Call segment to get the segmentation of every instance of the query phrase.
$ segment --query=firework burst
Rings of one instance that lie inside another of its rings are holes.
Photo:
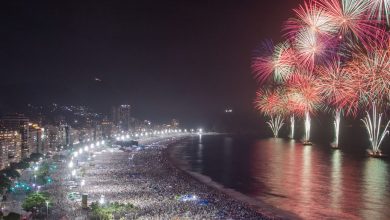
[[[388,48],[378,48],[373,51],[363,51],[363,50],[353,53],[353,59],[348,63],[347,70],[352,77],[353,76],[355,93],[359,94],[359,98],[362,103],[366,106],[371,104],[372,102],[376,102],[380,106],[385,105],[388,101],[388,95],[390,92],[390,52]]]
[[[321,103],[323,99],[321,95],[320,90],[317,85],[318,80],[311,74],[305,73],[298,74],[296,73],[290,77],[287,83],[288,97],[288,105],[291,110],[297,115],[303,116],[307,112],[313,113],[321,107]]]
[[[367,1],[347,0],[317,0],[318,4],[322,6],[331,20],[336,27],[338,31],[338,36],[337,37],[341,40],[352,40],[356,38],[365,45],[369,45],[372,40],[377,36],[377,33],[382,31],[378,26],[378,22],[371,20],[367,14],[367,12],[369,5]]]
[[[367,112],[366,113],[366,117],[362,120],[366,127],[366,129],[369,135],[369,137],[371,144],[372,150],[371,154],[375,155],[379,155],[381,154],[380,147],[384,138],[387,134],[389,134],[388,128],[390,124],[390,121],[388,121],[384,128],[385,129],[381,131],[382,114],[378,114],[377,111],[375,103],[373,103],[372,116]]]
[[[322,8],[314,1],[308,1],[301,5],[298,8],[294,10],[296,17],[288,20],[285,25],[284,29],[286,33],[285,35],[290,39],[296,37],[302,29],[306,29],[312,33],[315,34],[325,35],[329,35],[337,32],[337,28],[330,17],[323,8]]]
[[[271,118],[267,123],[272,131],[274,135],[275,138],[278,138],[278,134],[280,130],[284,124],[284,122],[282,121],[284,121],[280,115],[279,115],[275,117],[271,116]]]
[[[307,29],[302,29],[298,32],[293,44],[296,51],[298,58],[299,65],[300,65],[307,69],[312,71],[316,65],[321,64],[327,61],[330,57],[334,56],[335,52],[335,46],[337,43],[335,39],[328,36],[323,35],[319,35]]]
[[[356,116],[360,110],[373,109],[372,118],[368,112],[363,121],[369,133],[373,151],[376,154],[387,131],[390,122],[386,124],[384,132],[380,132],[381,115],[377,113],[377,107],[388,109],[390,101],[390,38],[385,26],[384,17],[390,25],[389,16],[390,0],[307,0],[294,11],[295,16],[287,21],[284,26],[284,34],[287,40],[277,45],[267,44],[261,55],[254,58],[252,65],[257,79],[263,83],[267,81],[271,86],[277,86],[276,89],[260,89],[255,102],[256,108],[272,119],[268,123],[276,137],[283,123],[282,116],[290,116],[290,137],[294,137],[294,131],[295,117],[304,118],[305,128],[304,143],[309,144],[311,123],[311,117],[318,109],[331,110],[334,114],[335,141],[332,146],[337,147],[339,140],[339,132],[342,115],[351,115]]]
[[[371,18],[375,18],[380,21],[384,20],[384,18],[387,22],[388,25],[390,22],[390,0],[363,0],[361,1],[367,2],[369,6],[369,10],[370,16]]]
[[[294,71],[298,63],[296,51],[292,48],[291,44],[287,42],[283,42],[275,46],[274,55],[275,66],[274,71],[274,79],[277,83],[281,83],[285,82]]]
[[[276,63],[274,60],[274,52],[275,48],[273,42],[271,41],[265,41],[261,46],[254,57],[252,61],[252,67],[255,77],[259,82],[259,83],[263,83],[267,81],[275,70]]]
[[[263,113],[268,116],[283,115],[285,112],[285,97],[283,97],[282,91],[281,87],[277,89],[262,89],[257,92],[256,98],[254,103],[256,108]]]
[[[257,109],[266,115],[270,117],[270,119],[267,123],[272,131],[274,135],[274,137],[278,137],[278,134],[284,123],[282,117],[285,113],[285,103],[286,99],[283,95],[283,92],[281,88],[270,90],[269,89],[263,90],[259,90],[256,97],[255,101],[255,105]]]
[[[334,106],[338,106],[337,108],[344,107],[339,103],[346,97],[350,97],[356,94],[353,86],[350,86],[353,82],[351,75],[347,73],[345,68],[339,57],[336,57],[329,62],[325,65],[320,66],[315,70],[318,80],[318,86],[322,95],[326,102]]]

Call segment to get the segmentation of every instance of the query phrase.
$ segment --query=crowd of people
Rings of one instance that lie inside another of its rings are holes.
[[[269,217],[263,215],[250,208],[245,204],[233,199],[226,195],[210,187],[200,183],[171,165],[164,151],[167,145],[175,141],[171,139],[166,139],[163,141],[150,146],[144,149],[131,151],[109,150],[105,150],[95,156],[93,160],[94,166],[88,166],[82,179],[85,181],[85,185],[79,187],[80,194],[88,194],[88,203],[95,202],[112,202],[129,203],[133,204],[136,208],[125,216],[129,219],[179,219],[183,218],[194,219],[269,219]],[[59,184],[60,190],[54,186],[53,193],[58,194],[58,198],[54,205],[59,207],[64,211],[72,213],[67,213],[68,218],[73,219],[77,216],[86,216],[85,212],[81,211],[81,202],[69,201],[65,198],[69,190],[63,184]],[[57,177],[63,179],[60,181],[66,181],[65,177]],[[187,200],[181,198],[192,198]],[[100,200],[104,197],[104,201]]]

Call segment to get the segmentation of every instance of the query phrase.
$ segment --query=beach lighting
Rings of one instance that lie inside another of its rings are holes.
[[[70,161],[68,165],[69,168],[73,168],[74,164],[73,165],[73,161]]]
[[[101,195],[99,202],[101,205],[105,204],[105,199],[104,195]]]

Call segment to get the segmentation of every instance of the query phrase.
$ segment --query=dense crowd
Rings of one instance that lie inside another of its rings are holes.
[[[102,152],[96,155],[93,162],[96,165],[88,167],[84,177],[85,185],[79,188],[79,192],[88,194],[88,202],[99,201],[104,196],[106,202],[115,202],[130,203],[135,205],[136,209],[127,215],[128,219],[179,219],[183,218],[196,219],[267,219],[266,217],[256,212],[244,204],[229,197],[205,185],[200,183],[171,165],[165,155],[164,150],[170,142],[170,140],[155,146],[140,150],[128,151],[124,152],[119,150]],[[60,207],[64,210],[68,210],[68,217],[72,219],[76,216],[84,215],[81,210],[81,202],[76,202],[64,201],[66,197],[65,192],[60,190],[54,190],[60,193],[59,198],[55,205]],[[194,199],[187,201],[180,199],[186,196]],[[63,190],[70,191],[69,189],[63,188]]]

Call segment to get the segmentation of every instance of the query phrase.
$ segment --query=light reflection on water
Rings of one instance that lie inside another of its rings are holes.
[[[310,219],[390,219],[390,212],[389,161],[359,156],[351,155],[340,150],[332,150],[326,147],[318,146],[304,146],[298,142],[280,139],[272,139],[245,141],[236,138],[220,136],[214,137],[203,136],[201,140],[194,140],[181,150],[180,156],[189,162],[192,170],[209,176],[214,180],[243,193],[272,205],[278,208],[292,212],[303,218]]]

